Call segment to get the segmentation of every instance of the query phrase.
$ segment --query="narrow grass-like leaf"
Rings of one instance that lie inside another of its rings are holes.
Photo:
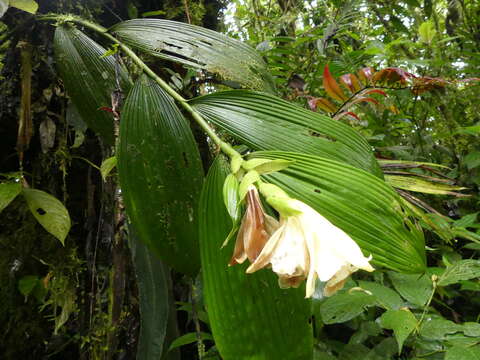
[[[197,212],[198,200],[203,180],[203,171],[198,150],[188,123],[169,96],[154,82],[142,76],[137,82],[127,98],[122,114],[119,151],[117,155],[119,176],[127,212],[141,240],[163,260],[178,271],[193,274],[199,270],[199,261],[197,227]]]
[[[332,159],[346,163],[365,170],[381,177],[382,173],[367,141],[355,130],[347,125],[323,115],[304,109],[273,96],[256,92],[241,90],[236,90],[215,93],[194,99],[190,102],[204,117],[233,136],[238,140],[255,150],[274,150],[297,151]]]
[[[63,244],[71,226],[71,222],[69,214],[64,205],[57,199],[51,195],[41,190],[23,188],[22,193],[27,203],[29,208],[33,215],[37,220],[48,232],[54,236]]]
[[[234,243],[230,242],[226,247],[220,248],[230,229],[231,222],[223,201],[222,190],[224,181],[228,173],[228,165],[218,158],[210,170],[202,194],[200,205],[200,243],[205,302],[215,343],[223,359],[228,360],[244,360],[248,359],[265,360],[277,359],[288,360],[312,359],[312,330],[309,324],[310,302],[304,298],[305,288],[280,290],[275,274],[269,270],[262,270],[252,274],[245,274],[247,264],[227,266],[233,251]]]
[[[454,191],[467,189],[465,187],[449,185],[450,184],[438,183],[434,182],[425,180],[418,177],[412,176],[386,175],[384,180],[394,187],[405,190],[424,193],[441,195],[445,195],[466,196],[466,195]]]
[[[132,260],[135,270],[139,295],[139,305],[141,321],[141,325],[137,349],[137,360],[161,359],[163,351],[169,312],[169,301],[167,280],[165,272],[165,266],[137,237],[133,226],[129,226],[129,243],[132,256]]]
[[[100,135],[108,144],[114,144],[113,123],[113,118],[111,114],[99,108],[111,106],[111,94],[116,88],[115,61],[113,56],[102,57],[106,50],[79,30],[70,25],[65,24],[57,27],[54,40],[55,59],[59,72],[69,96],[82,118],[90,128]],[[122,66],[118,66],[118,75],[122,89],[126,95],[131,85],[126,72]]]
[[[223,34],[197,26],[179,22],[157,19],[134,19],[114,25],[110,30],[115,36],[128,45],[155,56],[219,74],[222,78],[234,81],[252,89],[273,91],[273,81],[262,58],[254,49],[238,40],[230,38]]]
[[[411,273],[422,273],[425,269],[425,254],[423,234],[409,221],[402,209],[400,197],[391,187],[382,180],[366,172],[348,165],[320,157],[304,154],[275,151],[262,151],[251,154],[251,157],[266,158],[277,158],[294,161],[288,168],[278,173],[263,175],[265,179],[282,187],[290,195],[303,201],[314,208],[322,215],[349,234],[359,245],[366,255],[372,254],[373,258],[373,264],[384,266],[397,271]]]

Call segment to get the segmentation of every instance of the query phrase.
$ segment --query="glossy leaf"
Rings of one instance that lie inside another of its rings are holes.
[[[21,191],[22,187],[20,183],[0,183],[0,212],[8,206],[17,196]]]
[[[103,180],[106,181],[106,179],[112,170],[116,167],[117,163],[117,158],[114,156],[104,160],[101,165],[100,168],[101,175]]]
[[[398,352],[400,355],[404,342],[407,338],[413,331],[417,325],[417,321],[414,315],[409,310],[405,308],[406,309],[394,310],[389,310],[381,315],[380,322],[383,328],[392,329],[398,344]]]
[[[409,273],[422,273],[425,269],[425,255],[423,234],[417,230],[415,226],[409,222],[402,210],[400,198],[396,192],[382,180],[362,170],[329,159],[304,154],[275,151],[254,152],[250,157],[269,158],[278,158],[295,161],[291,166],[280,172],[263,176],[266,180],[282,187],[289,195],[302,201],[311,206],[335,225],[341,228],[355,240],[367,256],[371,254],[373,265],[384,266],[394,270]]]
[[[332,97],[334,99],[341,102],[346,101],[348,98],[344,93],[337,82],[330,73],[328,65],[325,65],[324,71],[323,74],[323,86],[328,95]]]
[[[22,193],[32,214],[37,220],[48,232],[54,236],[63,244],[71,226],[71,222],[69,214],[64,205],[57,199],[51,195],[41,190],[23,188]]]
[[[106,50],[79,30],[69,25],[61,25],[56,28],[54,42],[55,59],[59,73],[69,96],[81,117],[91,129],[97,133],[110,145],[114,145],[113,118],[110,113],[100,110],[101,107],[111,107],[111,94],[115,89],[116,84],[115,65],[115,60],[113,56],[103,56]],[[127,94],[131,85],[125,69],[119,65],[118,72],[123,92]]]
[[[117,156],[120,182],[127,212],[141,240],[164,261],[178,271],[194,275],[199,270],[199,262],[197,228],[197,213],[198,199],[203,179],[203,172],[198,150],[188,123],[169,96],[155,83],[144,76],[138,80],[126,100],[122,113],[119,150]]]
[[[296,106],[276,97],[260,93],[242,90],[234,90],[207,95],[191,100],[192,105],[207,119],[233,136],[238,140],[255,150],[274,150],[296,151],[313,154],[343,162],[370,172],[381,178],[382,174],[374,157],[370,145],[357,131],[347,125],[330,118]]]
[[[135,19],[116,24],[110,30],[114,35],[129,46],[143,51],[151,55],[197,68],[204,69],[210,72],[219,74],[222,78],[240,83],[248,88],[273,92],[273,81],[261,56],[247,44],[217,32],[193,25],[168,20],[154,19]]]
[[[270,269],[262,270],[252,274],[244,273],[248,264],[236,265],[231,267],[227,266],[233,252],[234,243],[230,242],[226,247],[220,248],[230,229],[230,219],[225,207],[222,194],[223,183],[229,171],[227,163],[218,158],[210,169],[202,194],[200,205],[200,243],[203,283],[203,292],[215,344],[224,360],[250,359],[267,360],[274,359],[295,360],[312,359],[312,329],[309,324],[310,310],[310,301],[304,299],[305,288],[280,290],[275,274]]]

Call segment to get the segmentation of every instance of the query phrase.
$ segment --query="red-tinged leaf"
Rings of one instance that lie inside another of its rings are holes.
[[[342,117],[349,116],[355,118],[355,119],[360,121],[360,119],[355,113],[351,112],[342,112],[338,114],[333,118],[336,120],[338,120],[342,118]]]
[[[309,105],[311,109],[315,111],[318,107],[319,108],[329,113],[333,113],[337,111],[337,106],[335,105],[327,99],[323,98],[311,98],[308,102]]]
[[[480,78],[466,78],[468,79],[463,79],[457,81],[459,82],[465,82],[480,81]]]
[[[336,81],[331,74],[329,70],[328,65],[325,65],[323,76],[323,85],[328,95],[337,100],[342,102],[348,99],[348,97],[344,94],[339,85]]]
[[[414,78],[416,76],[402,69],[398,68],[390,67],[392,68],[386,68],[381,70],[377,72],[373,75],[371,80],[373,84],[384,83],[391,85],[396,85],[394,84],[402,85],[406,85],[408,79]]]
[[[369,67],[366,67],[359,70],[358,73],[360,81],[365,84],[368,84],[375,71],[373,68]]]
[[[348,90],[352,93],[356,92],[352,80],[350,76],[352,74],[345,74],[340,77],[340,81],[345,87]]]
[[[412,89],[412,92],[417,95],[432,90],[444,88],[447,85],[451,83],[451,82],[441,78],[435,78],[424,76],[425,77],[415,78],[414,81],[414,85]]]
[[[380,94],[384,96],[385,97],[387,97],[387,95],[384,91],[377,89],[371,89],[373,90],[369,90],[365,92],[363,92],[364,95],[368,95],[374,93]]]
[[[111,107],[101,107],[97,110],[99,110],[107,112],[113,113],[113,111]]]
[[[359,97],[361,98],[354,99],[350,104],[352,105],[357,104],[363,102],[368,102],[372,103],[376,105],[380,105],[379,104],[378,100],[375,99],[370,97]]]

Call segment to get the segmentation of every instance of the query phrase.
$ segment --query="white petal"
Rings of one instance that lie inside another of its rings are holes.
[[[287,218],[286,223],[285,230],[271,258],[272,270],[278,274],[293,276],[304,275],[307,265],[308,259],[307,249],[305,245],[305,240],[303,231],[299,222],[296,216]]]

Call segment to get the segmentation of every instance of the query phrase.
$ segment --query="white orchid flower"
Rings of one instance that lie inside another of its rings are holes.
[[[317,277],[327,283],[324,289],[324,295],[330,296],[342,287],[350,274],[360,269],[371,272],[375,269],[369,264],[371,257],[365,257],[357,244],[342,230],[337,227],[309,206],[298,200],[290,198],[280,189],[275,186],[274,196],[268,196],[271,191],[261,191],[267,193],[267,201],[280,213],[280,225],[270,238],[259,255],[246,271],[250,274],[271,264],[272,269],[279,277],[279,283],[281,287],[297,286],[307,277],[306,292],[306,298],[313,296]],[[274,185],[264,184],[269,186],[271,190]]]

